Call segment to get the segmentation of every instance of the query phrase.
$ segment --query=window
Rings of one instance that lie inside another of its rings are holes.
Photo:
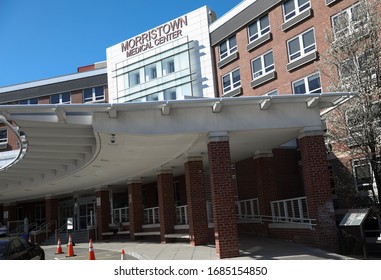
[[[332,24],[334,33],[336,38],[346,34],[350,34],[357,29],[360,25],[365,19],[366,18],[362,18],[361,13],[360,7],[361,9],[360,3],[358,3],[332,17]]]
[[[102,86],[98,86],[100,87],[88,88],[83,90],[83,95],[84,103],[93,102],[103,101],[105,98],[104,91],[104,87]]]
[[[38,100],[39,102],[38,98],[31,98],[33,99],[28,99],[19,101],[19,104],[23,105],[27,105],[38,104]]]
[[[236,52],[237,52],[237,48],[236,35],[234,35],[219,45],[220,56],[220,60],[221,60]]]
[[[8,142],[8,133],[7,129],[3,128],[0,128],[0,147],[7,144]]]
[[[227,74],[222,77],[223,93],[226,93],[232,90],[241,86],[240,75],[240,69],[237,69]]]
[[[158,101],[159,99],[158,93],[156,93],[154,94],[148,95],[146,98],[147,101]]]
[[[175,62],[173,57],[172,57],[165,60],[163,60],[162,65],[163,71],[163,75],[167,75],[176,71]]]
[[[273,90],[263,95],[272,96],[278,95],[278,90],[274,89],[276,90]]]
[[[152,64],[145,67],[145,73],[146,81],[149,81],[157,78],[157,69],[156,64]]]
[[[269,19],[268,15],[265,15],[251,24],[248,28],[249,38],[249,42],[251,42],[266,34],[270,32],[270,26]]]
[[[275,70],[273,55],[273,51],[271,51],[257,58],[252,61],[252,65],[253,79],[255,79],[267,73],[271,72]]]
[[[287,21],[298,15],[302,12],[308,9],[311,5],[309,0],[288,0],[283,2],[283,10],[284,20]]]
[[[50,100],[51,104],[70,104],[71,102],[71,96],[70,92],[66,92],[66,93],[55,94],[50,97]]]
[[[316,47],[314,31],[315,30],[311,29],[307,31],[292,39],[287,42],[288,50],[289,61],[291,62],[316,50]]]
[[[170,88],[172,89],[168,89],[164,91],[164,100],[176,100],[176,88]]]
[[[294,82],[293,83],[292,85],[294,94],[306,94],[321,93],[321,86],[320,75],[321,74],[318,73],[314,74]]]
[[[140,73],[139,69],[137,70],[132,71],[128,74],[129,78],[129,85],[130,87],[140,84]]]
[[[370,163],[367,159],[355,159],[357,160],[353,160],[353,173],[355,181],[356,186],[358,191],[364,191],[371,190],[373,186],[373,174]]]

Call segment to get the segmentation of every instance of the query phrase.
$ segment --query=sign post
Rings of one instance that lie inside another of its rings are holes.
[[[363,228],[363,225],[369,213],[370,209],[369,208],[366,208],[362,209],[350,209],[344,217],[340,224],[340,227],[359,227],[361,237],[364,256],[366,258],[368,258],[368,255],[366,245],[366,239]]]

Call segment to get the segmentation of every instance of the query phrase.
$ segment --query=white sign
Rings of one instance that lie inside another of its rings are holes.
[[[67,221],[67,230],[73,230],[73,218],[68,218]]]

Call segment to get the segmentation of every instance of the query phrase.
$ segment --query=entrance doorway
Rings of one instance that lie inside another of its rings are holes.
[[[96,224],[96,211],[95,202],[89,202],[85,203],[80,203],[79,206],[79,215],[77,221],[78,219],[78,226],[79,230],[82,230],[87,229],[87,226]]]

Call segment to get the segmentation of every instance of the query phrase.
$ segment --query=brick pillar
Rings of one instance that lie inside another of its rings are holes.
[[[193,158],[189,158],[185,164],[185,173],[186,187],[189,223],[190,244],[196,246],[200,245],[207,244],[209,240],[208,235],[208,226],[206,204],[205,189],[204,185],[203,172],[203,163],[201,157],[195,157]]]
[[[135,241],[135,232],[141,232],[143,223],[144,215],[142,191],[142,185],[141,181],[132,181],[128,183],[128,188],[129,210],[129,223],[130,239]]]
[[[321,131],[308,131],[310,132],[305,132],[299,136],[299,143],[302,161],[302,167],[305,193],[307,198],[309,217],[316,220],[317,225],[314,231],[311,232],[313,244],[312,245],[325,250],[334,251],[338,251],[338,241],[337,228],[335,222],[335,216],[330,183],[327,158],[323,135]]]
[[[57,226],[58,227],[59,227],[58,222],[58,199],[53,197],[48,196],[48,197],[45,198],[45,212],[46,222],[48,223],[52,221],[56,221],[58,223],[55,225],[53,224],[51,228],[52,232],[54,232]]]
[[[259,153],[254,156],[254,176],[258,190],[258,198],[259,202],[260,214],[269,216],[272,215],[270,202],[278,199],[275,174],[274,167],[274,158],[272,153]]]
[[[0,204],[0,223],[4,224],[4,212],[3,214],[4,209],[2,204]]]
[[[216,252],[219,258],[239,257],[239,245],[237,223],[235,204],[235,190],[233,182],[233,175],[231,166],[231,162],[229,140],[227,133],[209,133],[208,154],[211,186],[213,213],[215,232]]]
[[[108,232],[109,230],[109,225],[111,221],[111,217],[109,195],[109,190],[105,188],[101,188],[97,190],[96,191],[96,209],[97,215],[96,219],[97,223],[97,227],[98,239],[101,240],[103,239],[102,233],[104,232]]]
[[[160,229],[160,234],[161,242],[166,243],[165,234],[174,233],[174,226],[176,222],[175,202],[173,184],[173,176],[172,171],[164,170],[158,173],[157,177],[158,191],[159,207]]]

